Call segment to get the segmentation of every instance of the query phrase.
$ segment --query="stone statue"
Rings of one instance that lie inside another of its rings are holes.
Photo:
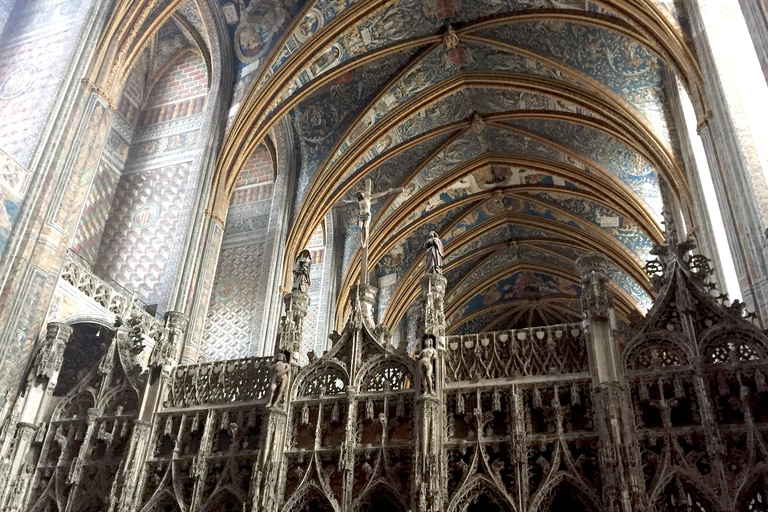
[[[311,270],[311,256],[308,249],[304,249],[298,254],[293,272],[294,278],[291,291],[300,291],[306,293],[311,284],[310,272]]]
[[[423,348],[419,354],[419,366],[421,374],[422,384],[422,392],[425,394],[435,394],[434,377],[433,363],[436,358],[436,350],[433,346],[435,341],[435,336],[430,334],[425,334],[422,339]]]
[[[442,275],[443,259],[443,245],[439,235],[434,231],[430,231],[429,238],[425,243],[426,252],[425,263],[425,274],[437,274]]]
[[[285,355],[280,353],[276,356],[276,360],[271,369],[271,382],[268,394],[267,403],[267,408],[276,405],[280,402],[287,387],[289,378],[290,366],[286,361]]]

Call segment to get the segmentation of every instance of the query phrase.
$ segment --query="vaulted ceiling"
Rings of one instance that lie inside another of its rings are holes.
[[[678,76],[702,113],[699,75],[687,41],[685,15],[677,7],[650,0],[588,2],[584,0],[421,0],[284,3],[225,4],[225,9],[243,10],[230,28],[240,71],[228,142],[220,162],[230,184],[249,150],[278,122],[288,122],[294,133],[299,154],[296,205],[287,253],[295,253],[330,210],[336,211],[335,237],[343,238],[343,260],[336,321],[344,321],[348,288],[359,279],[360,257],[355,206],[342,206],[369,176],[376,191],[403,186],[403,191],[374,204],[368,271],[393,284],[379,294],[379,317],[386,326],[396,325],[418,297],[418,280],[423,271],[423,243],[429,231],[437,231],[445,244],[447,288],[446,313],[452,333],[578,320],[580,288],[574,260],[587,251],[601,251],[612,260],[611,276],[621,317],[650,304],[651,286],[642,269],[653,244],[663,241],[662,188],[688,216],[690,201],[668,98]]]

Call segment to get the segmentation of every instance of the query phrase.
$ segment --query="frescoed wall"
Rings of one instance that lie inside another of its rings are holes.
[[[45,121],[56,97],[57,90],[62,80],[81,27],[91,4],[90,0],[26,0],[19,3],[0,38],[0,117],[3,121],[0,125],[0,147],[22,165],[27,165],[38,141]]]
[[[0,36],[2,33],[5,25],[9,17],[15,3],[15,0],[0,0]]]
[[[231,199],[201,346],[201,358],[205,360],[217,360],[247,357],[260,354],[264,343],[260,337],[266,293],[266,283],[269,270],[266,259],[268,242],[267,235],[273,198],[275,170],[272,157],[264,144],[258,146],[247,162],[239,177]]]

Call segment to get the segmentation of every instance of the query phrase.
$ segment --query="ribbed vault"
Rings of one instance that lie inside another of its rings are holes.
[[[666,8],[652,1],[513,0],[506,2],[484,1],[402,0],[395,2],[348,2],[345,10],[331,10],[322,2],[305,4],[240,101],[219,164],[218,196],[212,198],[211,212],[221,210],[244,158],[276,121],[287,118],[293,126],[300,154],[292,227],[287,240],[287,254],[296,254],[328,212],[335,211],[339,252],[337,326],[345,320],[348,288],[360,279],[361,259],[354,206],[344,206],[370,177],[376,190],[403,187],[403,191],[374,204],[368,261],[369,283],[379,286],[378,321],[391,328],[407,317],[419,293],[423,242],[430,231],[437,231],[445,245],[448,288],[445,309],[453,332],[568,321],[578,318],[579,280],[573,261],[586,251],[601,251],[612,259],[612,284],[622,318],[649,305],[652,291],[642,268],[654,243],[663,241],[662,207],[691,218],[689,191],[677,148],[677,136],[666,98],[675,76],[687,86],[700,115],[707,113],[700,92],[700,77],[682,27]]]

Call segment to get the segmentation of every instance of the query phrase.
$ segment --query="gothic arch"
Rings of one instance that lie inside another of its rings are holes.
[[[388,391],[397,391],[406,389],[413,386],[414,380],[414,373],[412,361],[405,357],[400,355],[393,355],[389,354],[375,357],[367,361],[359,370],[354,384],[361,392],[374,391],[384,391],[386,386]]]
[[[406,512],[409,508],[399,497],[400,492],[385,481],[381,480],[370,487],[352,504],[352,510],[359,512]]]
[[[694,355],[682,334],[668,331],[656,331],[644,335],[628,344],[624,351],[625,368],[630,371],[650,368],[650,360],[644,361],[649,358],[658,358],[661,367],[686,366]]]
[[[686,512],[721,512],[720,507],[716,506],[717,498],[711,495],[705,482],[699,480],[697,476],[688,474],[679,468],[675,467],[659,482],[650,494],[649,507],[649,512],[677,512],[676,505],[690,501],[690,508],[682,509]]]
[[[561,473],[545,484],[537,493],[533,501],[535,505],[531,507],[531,512],[600,512],[600,505],[595,501],[597,497],[592,493],[580,482],[568,474]]]
[[[241,510],[246,498],[234,489],[229,486],[220,489],[213,494],[201,508],[201,512],[238,512]]]
[[[282,510],[284,512],[339,512],[338,507],[328,498],[320,487],[316,483],[312,482],[303,484],[286,502]]]
[[[764,512],[768,511],[768,499],[766,482],[768,478],[768,473],[764,463],[759,468],[754,471],[743,487],[736,500],[733,510],[738,510],[748,512]]]
[[[736,357],[741,361],[751,361],[765,359],[768,355],[768,340],[765,335],[756,330],[746,329],[737,325],[717,325],[702,333],[699,344],[699,349],[706,362],[715,364],[727,362],[732,363],[732,357]]]
[[[471,511],[471,506],[482,499],[484,504],[489,503],[493,504],[496,508],[495,512],[517,512],[515,506],[497,486],[497,485],[484,475],[476,474],[466,481],[455,495],[446,508],[447,512],[467,512]],[[480,512],[485,509],[480,509],[472,512]]]
[[[175,497],[169,490],[165,489],[154,494],[144,506],[140,510],[140,512],[181,512],[182,509]]]
[[[344,392],[344,389],[349,382],[349,375],[343,365],[339,362],[331,360],[320,360],[303,368],[297,377],[293,385],[292,393],[294,398],[305,397],[320,396],[321,393],[326,394],[340,394]]]

